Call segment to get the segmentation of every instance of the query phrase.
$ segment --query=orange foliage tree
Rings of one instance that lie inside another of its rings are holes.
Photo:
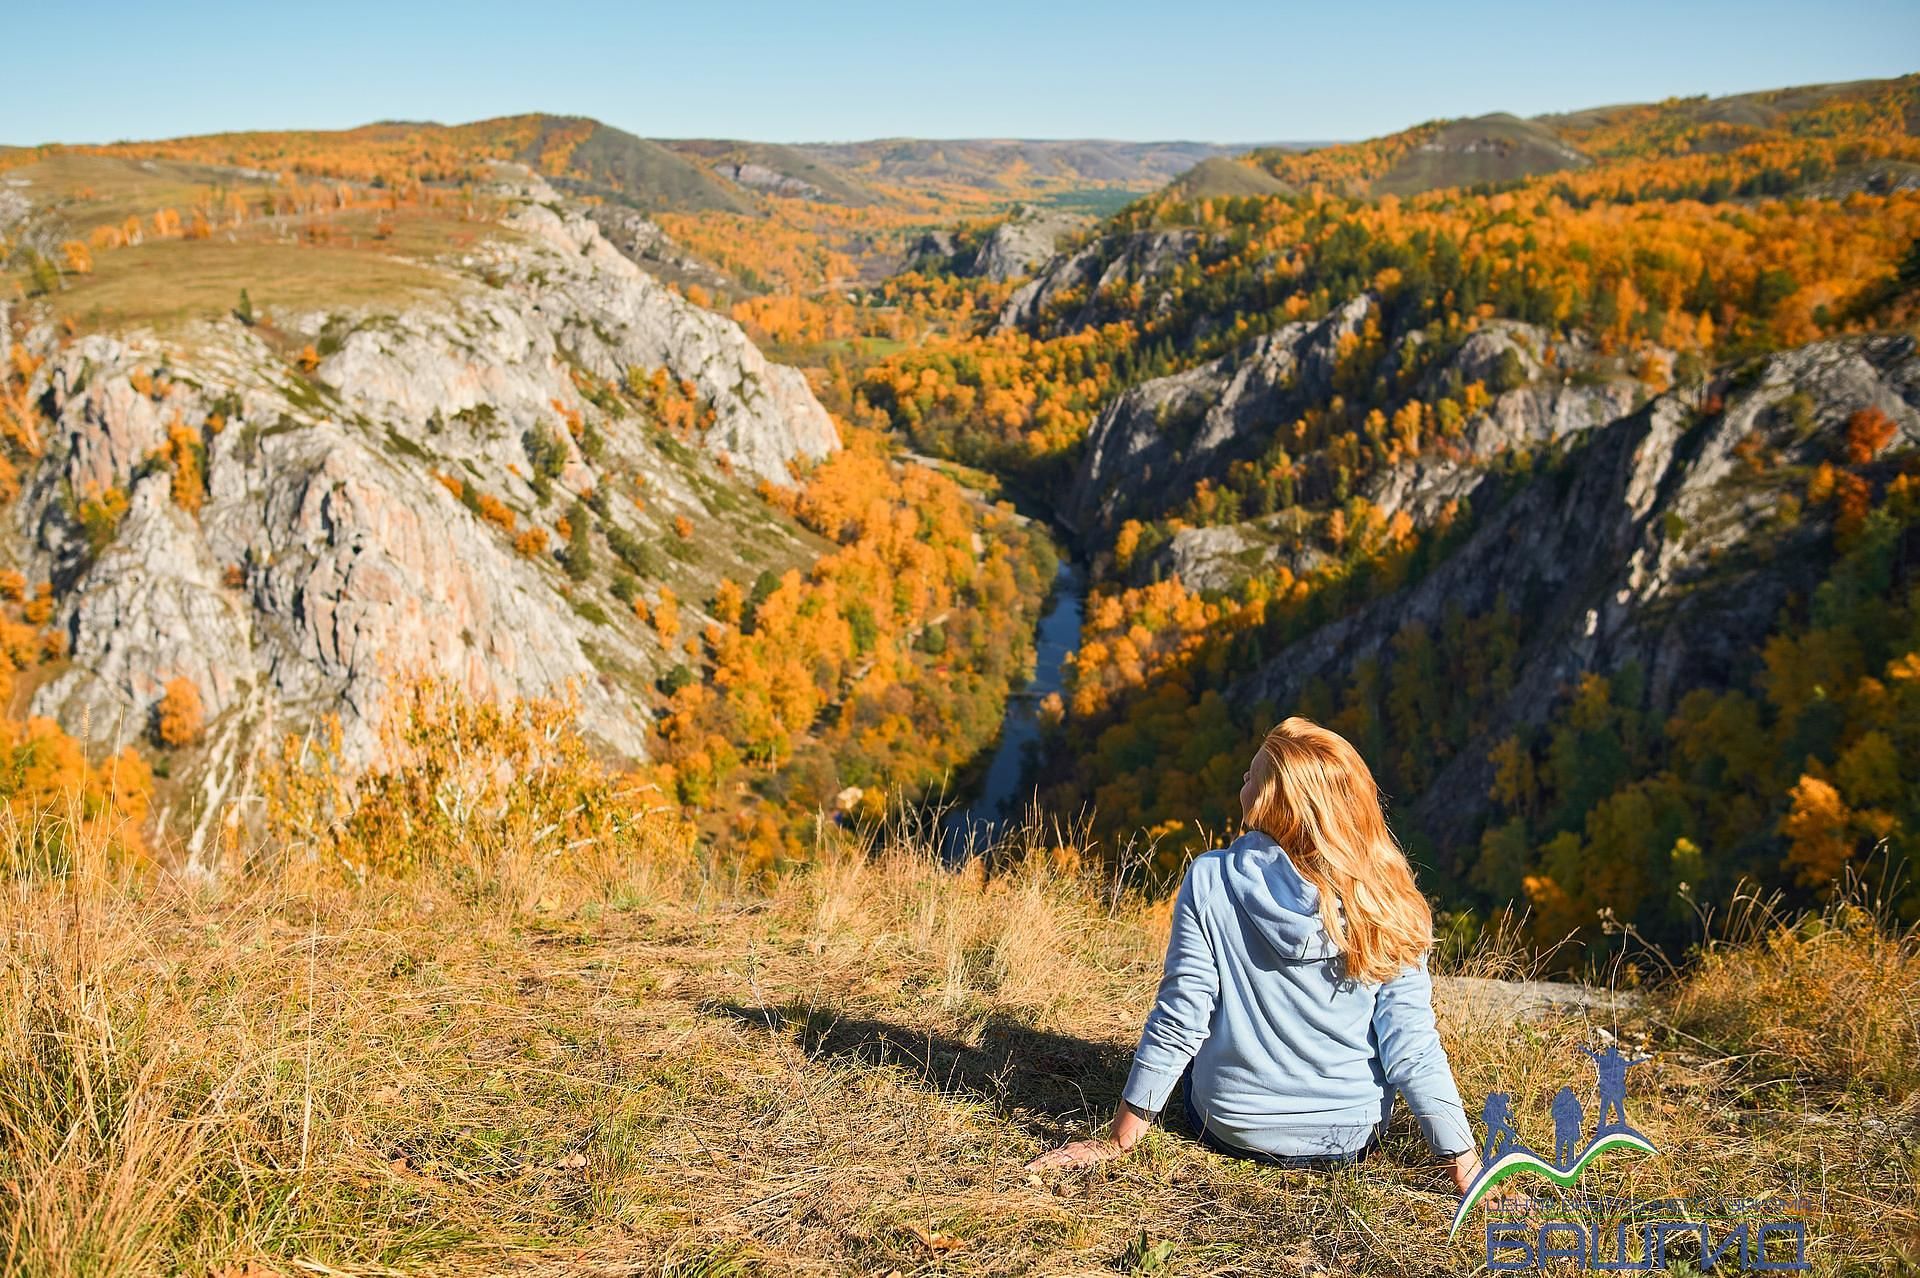
[[[186,677],[177,677],[167,682],[154,711],[154,738],[159,745],[169,748],[181,748],[197,742],[204,734],[204,706],[196,684]]]

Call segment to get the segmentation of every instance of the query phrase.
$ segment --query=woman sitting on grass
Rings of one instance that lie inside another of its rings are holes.
[[[1399,1091],[1436,1156],[1450,1162],[1454,1183],[1463,1194],[1480,1167],[1470,1128],[1435,1024],[1426,956],[1432,942],[1431,912],[1383,818],[1378,790],[1366,764],[1344,737],[1297,716],[1270,731],[1246,772],[1240,796],[1246,832],[1229,846],[1193,860],[1176,899],[1163,977],[1108,1137],[1072,1142],[1033,1161],[1030,1170],[1078,1166],[1122,1155],[1138,1141],[1182,1080],[1188,1120],[1203,1142],[1219,1152],[1279,1166],[1329,1167],[1357,1162],[1373,1150]]]

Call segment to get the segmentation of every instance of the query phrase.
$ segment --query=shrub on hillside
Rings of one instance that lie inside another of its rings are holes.
[[[0,836],[0,862],[13,874],[33,868],[63,872],[71,867],[78,847],[88,845],[106,860],[134,862],[143,858],[146,850],[144,827],[152,791],[153,773],[130,747],[93,764],[87,758],[80,744],[51,719],[36,717],[23,721],[0,716],[0,815],[4,820]]]
[[[591,576],[593,569],[591,540],[592,518],[584,503],[576,499],[566,518],[567,545],[564,551],[564,564],[568,577],[577,582],[584,581]]]
[[[447,871],[479,886],[515,894],[536,891],[550,871],[616,873],[621,865],[684,861],[690,847],[680,822],[660,801],[658,792],[633,775],[616,771],[596,755],[577,727],[578,703],[571,695],[501,705],[477,702],[450,683],[426,678],[406,686],[390,703],[380,728],[382,766],[357,778],[348,776],[337,720],[321,744],[290,735],[265,779],[269,830],[278,846],[345,870],[356,881],[370,874],[405,875],[427,868]]]

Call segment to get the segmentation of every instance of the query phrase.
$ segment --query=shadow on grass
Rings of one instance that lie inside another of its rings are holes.
[[[811,1059],[834,1058],[895,1070],[919,1086],[939,1094],[984,1102],[1034,1137],[1049,1143],[1076,1137],[1111,1116],[1130,1065],[1132,1050],[1035,1029],[1010,1017],[989,1017],[974,1043],[882,1020],[845,1017],[799,1005],[756,1007],[713,1001],[700,1006],[706,1014],[731,1019],[756,1030],[792,1037]]]

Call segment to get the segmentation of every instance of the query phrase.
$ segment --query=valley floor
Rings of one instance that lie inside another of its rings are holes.
[[[864,857],[843,852],[769,886],[727,889],[697,871],[631,867],[594,883],[456,874],[353,890],[283,883],[210,895],[134,883],[11,887],[0,1006],[0,1204],[13,1273],[458,1274],[1034,1273],[1441,1274],[1482,1266],[1478,1217],[1447,1243],[1453,1197],[1410,1129],[1397,1126],[1386,1157],[1338,1176],[1253,1168],[1201,1150],[1182,1130],[1156,1130],[1131,1159],[1063,1177],[1029,1178],[1022,1164],[1055,1141],[1087,1132],[1112,1106],[1158,974],[1165,909],[1108,899],[1040,854],[1006,876],[950,875],[907,848]],[[1563,1082],[1587,1092],[1590,1066],[1574,1049],[1598,1027],[1656,1050],[1630,1082],[1629,1112],[1663,1154],[1610,1156],[1581,1188],[1621,1197],[1815,1195],[1826,1208],[1808,1224],[1808,1255],[1819,1273],[1882,1272],[1916,1257],[1911,1095],[1893,1106],[1758,1075],[1752,1062],[1664,1028],[1669,998],[1551,1001],[1532,989],[1467,979],[1442,984],[1442,1029],[1470,1107],[1493,1088],[1515,1093],[1519,1128],[1545,1145],[1547,1099]]]

